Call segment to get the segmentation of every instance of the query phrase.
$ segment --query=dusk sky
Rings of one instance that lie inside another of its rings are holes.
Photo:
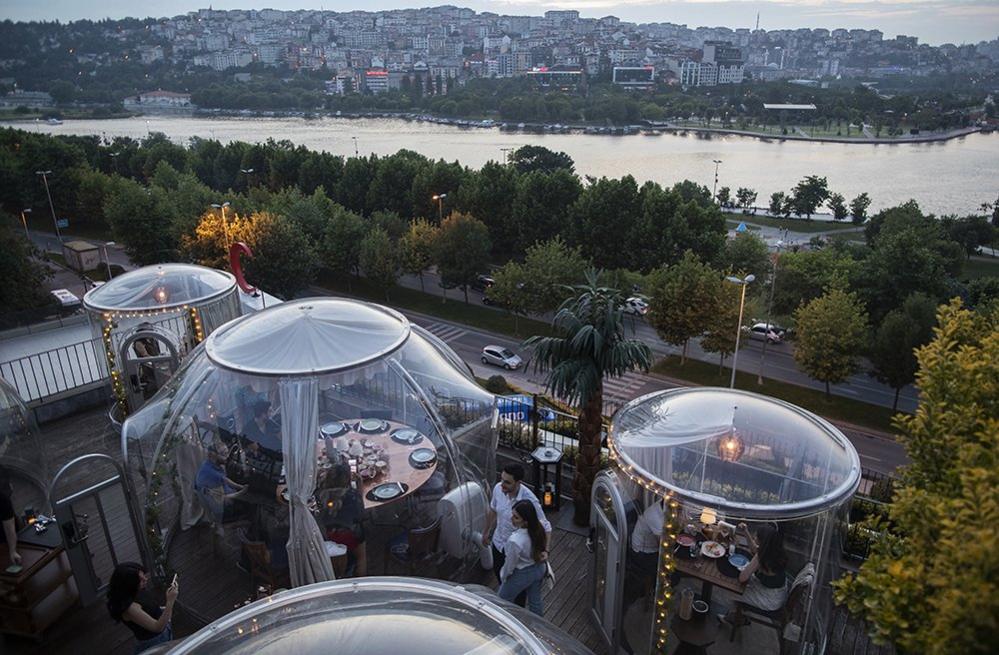
[[[889,39],[897,34],[913,35],[930,44],[975,42],[999,38],[999,0],[556,0],[472,0],[447,3],[506,14],[539,15],[550,9],[577,9],[585,17],[598,17],[610,14],[636,22],[665,21],[697,26],[753,27],[759,11],[761,27],[767,29],[806,27],[881,29]],[[195,0],[104,0],[99,3],[79,0],[0,0],[0,17],[16,20],[64,20],[157,16],[172,16],[210,5],[217,9],[250,8],[353,10],[358,9],[373,10],[411,7],[434,6],[430,3],[406,0],[266,0],[225,0],[210,2]]]

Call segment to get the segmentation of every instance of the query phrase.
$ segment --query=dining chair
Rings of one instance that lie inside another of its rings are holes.
[[[441,525],[441,520],[438,516],[428,527],[411,529],[404,532],[391,539],[386,545],[384,556],[384,572],[388,573],[389,565],[391,561],[406,565],[410,576],[415,575],[417,564],[424,564],[433,562],[437,556]]]
[[[805,605],[814,582],[815,570],[814,564],[808,562],[790,584],[790,588],[784,606],[777,610],[767,611],[747,605],[742,605],[742,615],[750,621],[776,630],[780,649],[779,654],[784,655],[788,648],[788,641],[785,637],[785,631],[790,623],[803,619]],[[729,641],[734,641],[736,635],[743,625],[733,625],[730,635]]]
[[[263,582],[271,589],[285,588],[290,587],[290,572],[287,568],[279,569],[272,566],[270,549],[265,542],[249,540],[244,530],[236,531],[240,539],[242,550],[246,555],[250,565],[249,577],[252,589],[258,579]]]

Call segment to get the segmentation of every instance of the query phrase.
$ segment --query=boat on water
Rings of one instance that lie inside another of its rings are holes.
[[[63,121],[59,119],[55,118],[49,118],[45,121],[49,125],[62,125]]]

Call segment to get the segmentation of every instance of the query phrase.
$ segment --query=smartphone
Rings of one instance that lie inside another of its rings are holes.
[[[19,573],[23,570],[23,566],[16,564],[12,564],[6,568],[5,572],[9,574],[15,575]]]

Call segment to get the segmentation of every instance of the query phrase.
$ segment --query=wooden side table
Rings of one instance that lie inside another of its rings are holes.
[[[78,600],[77,588],[68,559],[61,543],[53,546],[18,541],[18,551],[21,555],[23,569],[15,576],[4,571],[9,560],[9,553],[5,542],[0,545],[0,561],[5,565],[0,571],[0,632],[40,639],[44,631]],[[55,531],[54,525],[49,531]]]

